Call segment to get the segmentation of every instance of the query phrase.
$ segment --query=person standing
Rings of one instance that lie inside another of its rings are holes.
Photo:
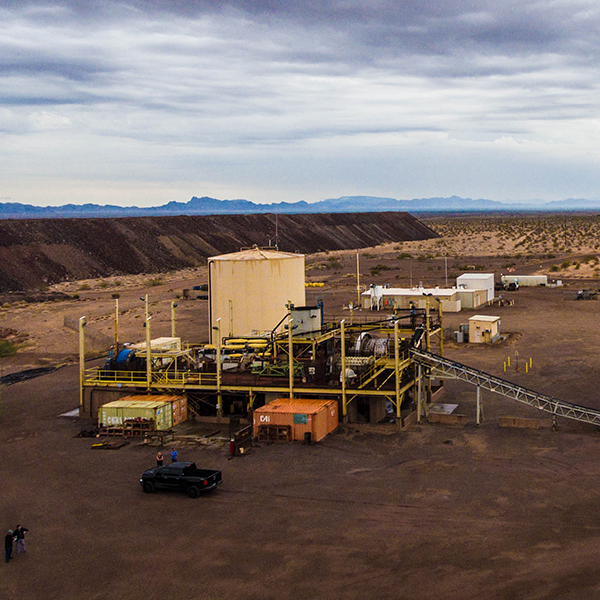
[[[14,532],[16,540],[16,550],[18,555],[21,551],[26,552],[25,539],[24,540],[25,534],[29,530],[19,524],[18,524]]]
[[[164,459],[162,454],[159,450],[156,456],[156,466],[158,467],[162,467],[163,465],[163,461]]]
[[[8,563],[12,556],[13,542],[14,538],[14,534],[12,530],[8,530],[8,532],[5,538],[5,553],[6,563]]]
[[[177,449],[176,451],[173,447],[170,453],[171,461],[173,463],[177,462],[178,456],[178,454]]]

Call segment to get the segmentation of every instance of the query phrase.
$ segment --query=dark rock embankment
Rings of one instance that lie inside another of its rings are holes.
[[[0,292],[32,289],[62,281],[115,275],[160,272],[201,265],[209,256],[238,251],[241,247],[274,244],[276,235],[280,250],[305,253],[370,247],[383,243],[428,239],[437,236],[435,232],[408,213],[399,212],[375,213],[274,215],[270,214],[123,218],[113,219],[48,219],[0,220]]]

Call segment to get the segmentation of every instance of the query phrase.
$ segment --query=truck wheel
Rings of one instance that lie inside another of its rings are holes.
[[[199,496],[200,492],[197,486],[192,486],[188,488],[188,494],[190,497],[191,498],[196,498]]]
[[[153,492],[155,488],[154,484],[150,482],[145,482],[143,485],[143,491],[148,494]]]

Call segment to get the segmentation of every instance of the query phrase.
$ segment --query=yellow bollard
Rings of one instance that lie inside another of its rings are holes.
[[[510,367],[510,356],[508,356],[507,359],[507,366]]]
[[[529,367],[532,368],[532,358],[530,357],[529,363]]]
[[[506,373],[507,367],[506,360],[504,363],[504,373]]]
[[[526,374],[528,373],[529,367],[529,366],[527,362],[525,363],[526,369]]]

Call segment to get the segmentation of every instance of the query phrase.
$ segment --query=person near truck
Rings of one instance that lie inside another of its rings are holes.
[[[12,530],[8,530],[8,532],[5,538],[5,553],[6,563],[8,563],[12,556],[13,542],[14,538],[14,534]]]
[[[159,450],[156,456],[156,466],[158,467],[162,467],[163,465],[163,456],[161,452]]]
[[[171,461],[173,463],[177,462],[178,454],[177,449],[176,451],[173,447],[170,453]]]
[[[18,555],[21,551],[26,552],[25,539],[25,533],[28,532],[28,529],[19,524],[14,531],[14,535],[16,540],[16,550]]]

